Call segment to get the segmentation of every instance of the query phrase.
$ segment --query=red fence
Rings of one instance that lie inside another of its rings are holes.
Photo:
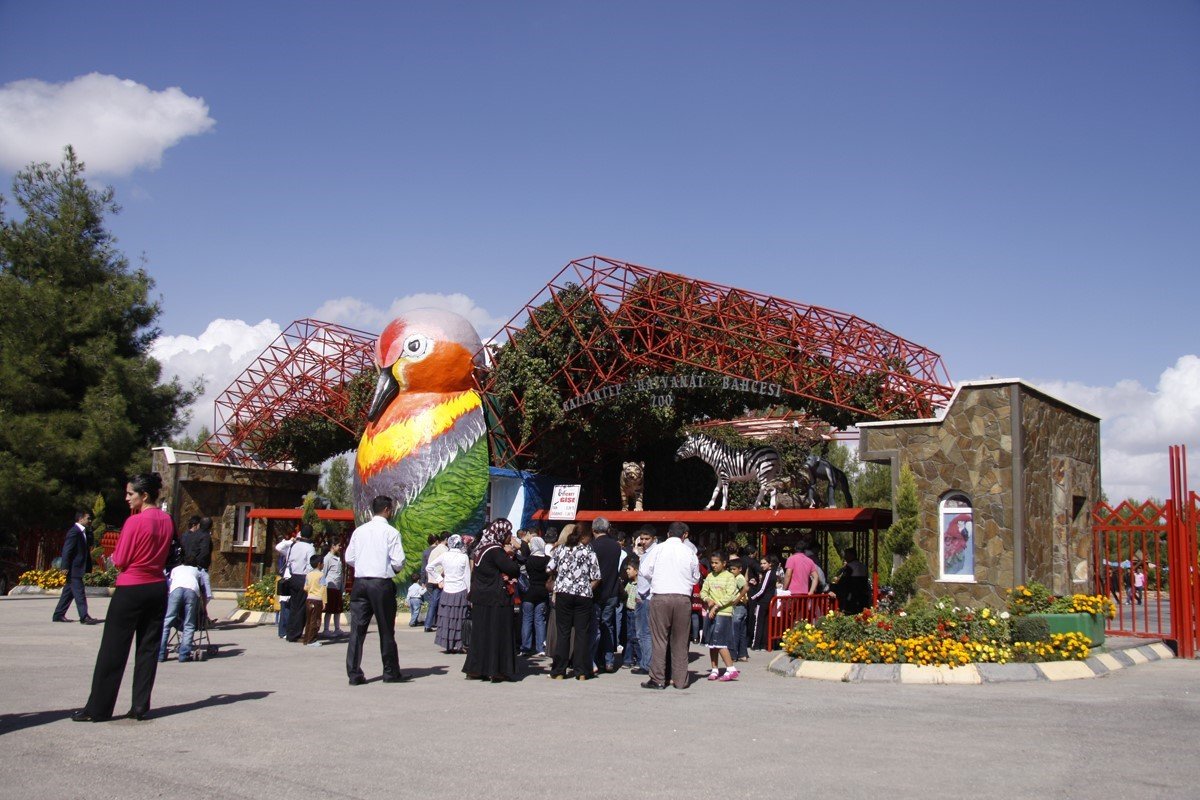
[[[1137,506],[1126,501],[1114,507],[1104,503],[1097,504],[1092,510],[1094,593],[1108,595],[1117,605],[1117,616],[1107,625],[1107,632],[1114,635],[1165,639],[1175,643],[1178,657],[1191,658],[1200,639],[1197,611],[1200,606],[1200,579],[1198,575],[1197,525],[1200,521],[1200,498],[1187,488],[1186,451],[1182,446],[1173,446],[1169,450],[1171,497],[1164,503],[1149,501]]]
[[[771,601],[768,611],[767,650],[773,650],[776,642],[780,640],[784,633],[800,621],[812,622],[832,610],[838,609],[836,597],[826,594],[776,595]]]

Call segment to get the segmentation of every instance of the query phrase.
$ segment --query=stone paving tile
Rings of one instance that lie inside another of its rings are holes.
[[[976,666],[983,683],[1004,683],[1045,680],[1043,675],[1039,672],[1033,664],[1003,664],[981,663]]]
[[[1096,673],[1086,664],[1078,661],[1063,661],[1061,662],[1043,662],[1035,665],[1048,680],[1053,681],[1073,680],[1091,678],[1095,677]]]
[[[1134,648],[1125,651],[1134,664],[1142,664],[1147,663],[1151,660],[1142,650],[1142,648]]]
[[[848,680],[852,682],[875,683],[898,683],[900,679],[900,664],[857,664],[853,666]]]

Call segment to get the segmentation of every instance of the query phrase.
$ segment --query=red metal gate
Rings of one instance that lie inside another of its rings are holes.
[[[1111,597],[1117,605],[1117,615],[1108,625],[1107,632],[1116,635],[1165,639],[1174,642],[1179,657],[1192,658],[1200,638],[1197,611],[1200,606],[1200,577],[1198,573],[1197,525],[1200,521],[1200,497],[1187,489],[1186,452],[1184,446],[1173,446],[1169,449],[1171,498],[1162,503],[1150,501],[1137,505],[1125,501],[1114,507],[1099,502],[1092,510],[1094,591]]]

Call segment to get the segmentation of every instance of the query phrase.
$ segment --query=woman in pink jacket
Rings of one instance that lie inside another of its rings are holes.
[[[167,596],[167,585],[164,571],[174,534],[173,519],[155,505],[163,483],[158,473],[136,475],[127,483],[126,498],[131,514],[124,524],[112,560],[119,572],[107,615],[93,675],[91,693],[84,708],[71,717],[76,722],[99,722],[111,719],[132,643],[136,634],[135,664],[132,703],[129,717],[142,721],[149,712]]]

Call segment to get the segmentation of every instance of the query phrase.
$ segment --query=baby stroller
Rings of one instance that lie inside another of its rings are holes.
[[[203,604],[198,604],[196,611],[196,621],[189,660],[194,661],[203,661],[208,657],[216,654],[218,646],[212,643],[210,638],[208,616]],[[174,621],[168,640],[167,649],[168,657],[172,652],[177,654],[182,633],[182,616]]]

